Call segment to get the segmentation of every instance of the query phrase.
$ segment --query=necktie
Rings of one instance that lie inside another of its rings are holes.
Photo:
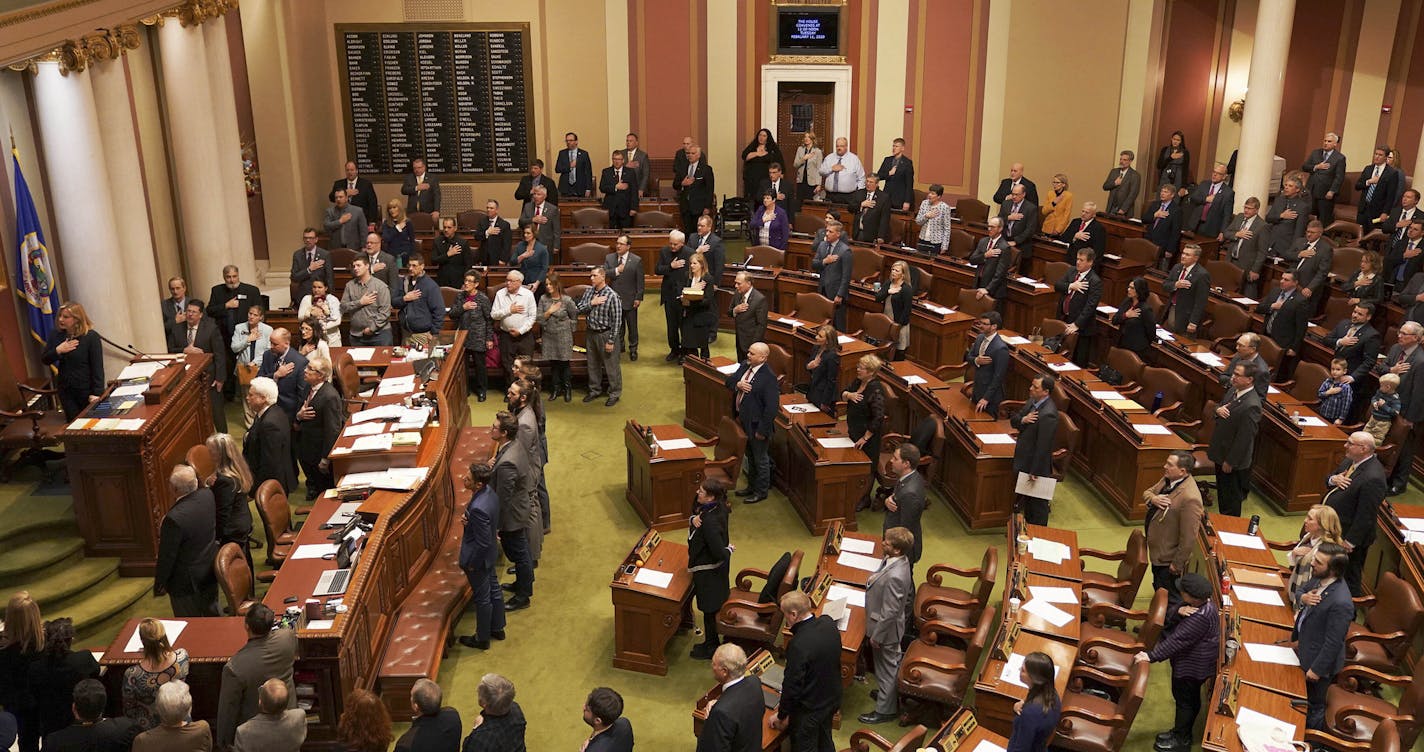
[[[1068,315],[1070,310],[1070,304],[1075,292],[1070,287],[1063,299],[1062,306],[1062,311],[1064,315]],[[1084,275],[1080,273],[1074,281],[1081,281]]]
[[[1233,247],[1231,258],[1235,260],[1239,259],[1240,249],[1244,239],[1238,237]],[[1238,232],[1243,231],[1249,231],[1252,221],[1252,217],[1245,217],[1243,220],[1242,226]]]
[[[1015,204],[1012,208],[1011,213],[1019,213],[1021,209],[1022,203],[1020,202]],[[1012,234],[1014,225],[1016,224],[1016,220],[1009,219],[1008,227],[1008,231]]]
[[[356,183],[353,179],[352,181],[348,181],[348,191],[354,191],[356,187]]]
[[[570,183],[576,182],[576,167],[577,149],[571,149],[569,153],[569,169],[568,174]]]
[[[978,355],[981,357],[985,355],[991,340],[991,338],[986,336],[981,336],[980,343],[978,350]]]
[[[743,377],[739,383],[751,383],[755,368],[748,368]],[[739,411],[745,393],[738,389],[736,393],[735,406]]]
[[[318,384],[310,390],[307,397],[304,401],[301,409],[305,410],[309,407],[314,396],[320,388],[322,384]]]
[[[1400,263],[1397,267],[1396,275],[1396,282],[1400,282],[1404,281],[1406,268],[1409,265],[1407,259],[1404,263]],[[1411,241],[1406,250],[1406,252],[1412,251],[1416,249],[1417,241]]]
[[[1274,320],[1276,319],[1280,311],[1284,309],[1284,303],[1290,298],[1290,293],[1286,291],[1282,291],[1277,300],[1282,303],[1281,308],[1272,311],[1266,323],[1266,327],[1268,331],[1273,327]]]
[[[195,341],[196,331],[196,327],[189,327],[187,334],[187,343],[190,347],[194,345]]]
[[[771,188],[771,192],[774,197],[779,195],[779,180],[772,182]]]
[[[1411,219],[1414,210],[1412,208],[1401,212],[1401,218],[1404,222],[1404,226],[1397,229],[1395,236],[1396,240],[1401,239],[1405,236],[1405,232]]]
[[[616,171],[616,183],[622,183],[621,172],[623,168],[618,168]]]
[[[248,363],[251,363],[255,358],[257,339],[253,337],[253,333],[249,330]]]
[[[1368,186],[1365,196],[1366,203],[1370,201],[1377,187],[1377,183]],[[1376,180],[1380,177],[1382,166],[1376,165],[1373,176]]]
[[[687,175],[689,177],[695,178],[697,166],[697,163],[690,163]]]
[[[1201,217],[1201,221],[1205,221],[1209,210],[1210,210],[1211,204],[1209,203],[1205,203],[1202,208]],[[1208,196],[1215,196],[1219,189],[1219,183],[1212,183],[1209,189]]]
[[[1189,271],[1189,267],[1183,267],[1178,279],[1179,282],[1187,278]],[[1171,303],[1175,303],[1179,293],[1181,290],[1174,285],[1171,297]]]
[[[835,192],[839,192],[839,178],[842,172],[833,172],[833,181],[835,188]],[[841,165],[843,161],[843,156],[839,155],[837,157],[837,165]]]
[[[1170,201],[1161,204],[1158,210],[1167,212],[1170,206]],[[1158,217],[1154,223],[1153,228],[1155,229],[1160,223],[1164,218]]]

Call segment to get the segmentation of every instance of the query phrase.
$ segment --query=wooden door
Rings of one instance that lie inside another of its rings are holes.
[[[829,150],[828,144],[833,144],[834,135],[830,134],[831,120],[834,103],[834,84],[827,82],[791,82],[778,84],[777,122],[775,129],[777,141],[785,158],[792,161],[804,134],[809,131],[814,133],[823,152]]]

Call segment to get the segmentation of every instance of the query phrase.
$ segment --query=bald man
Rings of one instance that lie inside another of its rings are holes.
[[[1376,454],[1376,441],[1369,432],[1360,431],[1350,434],[1345,443],[1345,458],[1326,480],[1327,491],[1323,502],[1338,513],[1343,530],[1343,544],[1349,554],[1350,561],[1345,577],[1353,597],[1363,596],[1361,575],[1370,545],[1374,542],[1377,511],[1387,495],[1388,487],[1385,469]]]
[[[1000,184],[993,197],[994,205],[1000,205],[1007,201],[1014,187],[1021,186],[1024,190],[1024,197],[1031,203],[1037,206],[1039,201],[1036,185],[1030,180],[1024,176],[1024,164],[1016,162],[1011,165],[1008,177],[1002,179]]]

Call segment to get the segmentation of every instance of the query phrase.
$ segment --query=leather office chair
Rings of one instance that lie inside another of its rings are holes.
[[[1203,406],[1201,417],[1197,420],[1186,422],[1166,422],[1166,427],[1185,437],[1191,444],[1188,450],[1192,453],[1194,465],[1191,475],[1196,480],[1205,506],[1212,506],[1212,493],[1216,486],[1215,482],[1206,482],[1204,477],[1215,477],[1215,467],[1208,457],[1207,452],[1215,426],[1217,401],[1207,400]]]
[[[1399,449],[1407,438],[1411,428],[1397,415],[1392,422],[1385,438],[1385,443],[1377,449],[1377,455],[1387,471],[1392,472],[1399,455]]]
[[[936,415],[928,415],[915,427],[913,436],[896,432],[882,434],[880,455],[877,460],[876,471],[878,486],[871,508],[882,509],[884,500],[891,494],[898,479],[890,470],[889,463],[893,454],[902,443],[909,442],[922,450],[917,469],[926,479],[932,478],[936,458],[943,454],[944,430],[943,420]],[[887,390],[887,415],[890,414],[890,400],[898,400],[893,391]]]
[[[1213,350],[1228,359],[1235,354],[1235,342],[1240,335],[1251,330],[1252,316],[1247,310],[1235,305],[1212,300],[1208,304],[1212,323],[1202,335],[1214,337]]]
[[[330,249],[331,259],[331,264],[333,271],[345,271],[349,273],[351,271],[352,263],[359,253],[359,249],[335,248]]]
[[[1361,225],[1355,222],[1344,220],[1336,220],[1323,229],[1323,234],[1336,249],[1337,259],[1340,248],[1357,246],[1363,235],[1363,229]]]
[[[860,329],[850,335],[873,340],[879,343],[875,354],[887,360],[897,340],[901,326],[883,313],[868,312],[863,315]]]
[[[803,552],[798,550],[785,555],[769,570],[745,568],[738,573],[735,587],[717,614],[718,632],[722,637],[740,643],[750,643],[760,647],[770,648],[778,639],[784,617],[779,606],[780,597],[798,585]],[[762,580],[763,587],[754,591],[755,580]]]
[[[1342,279],[1354,276],[1360,272],[1362,258],[1365,251],[1355,244],[1358,240],[1343,246],[1337,245],[1333,251],[1331,274],[1335,279]]]
[[[776,344],[766,343],[769,350],[768,363],[777,376],[780,392],[784,394],[790,394],[794,389],[793,379],[789,376],[793,373],[791,354],[784,348]]]
[[[1116,752],[1121,749],[1145,695],[1150,663],[1135,661],[1126,677],[1112,677],[1088,666],[1076,665],[1069,679],[1070,690],[1063,695],[1060,719],[1053,740],[1054,747],[1077,752]],[[1119,695],[1116,701],[1072,689],[1081,680],[1089,680],[1099,684],[1105,684],[1118,690]]]
[[[435,223],[431,214],[427,212],[410,212],[408,217],[413,233],[417,235],[432,235],[435,231]]]
[[[921,625],[919,638],[913,641],[905,652],[899,667],[897,686],[902,702],[906,702],[905,715],[924,715],[940,725],[962,705],[966,692],[972,681],[982,652],[996,623],[994,611],[986,608],[981,613],[974,627],[966,627],[939,620],[928,620]]]
[[[1161,635],[1168,607],[1168,590],[1159,588],[1154,594],[1146,611],[1136,611],[1111,603],[1098,603],[1089,608],[1087,617],[1080,627],[1079,649],[1077,662],[1097,669],[1108,675],[1125,676],[1129,673],[1136,654],[1140,651],[1150,651],[1156,644]],[[1127,630],[1127,622],[1140,622],[1135,632]],[[1113,628],[1106,623],[1110,620],[1121,623],[1124,628]]]
[[[918,625],[928,621],[943,621],[967,627],[977,622],[980,614],[989,609],[988,600],[995,584],[998,567],[998,549],[994,546],[987,546],[982,556],[980,568],[962,569],[946,563],[935,564],[930,567],[923,582],[917,588],[914,600],[914,617]],[[944,577],[949,574],[974,580],[966,589],[945,584]]]
[[[798,213],[791,218],[792,232],[815,236],[816,233],[825,228],[825,220],[824,216],[817,216]]]
[[[834,303],[818,293],[796,293],[795,308],[789,315],[818,327],[823,324],[830,322],[834,314]]]
[[[977,317],[994,309],[995,299],[986,297],[982,299],[976,298],[977,288],[961,288],[958,293],[956,307],[964,313]]]
[[[1219,287],[1228,294],[1235,295],[1239,293],[1241,286],[1243,273],[1241,268],[1226,260],[1206,260],[1201,263],[1209,274],[1212,286]]]
[[[679,227],[679,223],[674,215],[658,210],[651,210],[647,211],[641,211],[634,217],[634,228],[667,228],[671,229]]]
[[[1062,279],[1067,275],[1075,270],[1074,265],[1061,261],[1047,261],[1044,265],[1044,282],[1052,286]]]
[[[1324,732],[1318,732],[1321,743],[1340,752],[1370,750],[1371,739],[1387,720],[1395,722],[1402,748],[1412,749],[1424,724],[1424,661],[1417,661],[1413,675],[1390,675],[1362,666],[1346,664],[1327,691]],[[1363,690],[1376,684],[1404,687],[1397,705]]]
[[[585,207],[572,211],[572,217],[574,226],[579,229],[606,229],[609,224],[609,215],[607,210],[596,207]]]
[[[1357,242],[1356,245],[1367,250],[1373,250],[1383,255],[1388,248],[1391,235],[1379,229],[1374,229],[1363,235]]]
[[[240,545],[234,542],[230,542],[221,546],[215,558],[215,573],[228,605],[225,614],[235,616],[244,615],[255,604],[253,575]]]
[[[1328,329],[1332,328],[1335,324],[1347,319],[1353,308],[1350,299],[1341,295],[1332,293],[1322,307],[1320,316],[1311,320]]]
[[[852,734],[849,747],[841,752],[870,752],[870,750],[879,750],[883,752],[915,752],[920,749],[924,740],[930,731],[925,725],[916,725],[904,734],[897,741],[892,742],[874,730],[862,728]]]
[[[960,229],[951,229],[950,236],[949,254],[955,258],[966,259],[971,255],[976,244],[974,237],[967,232]]]
[[[487,215],[483,210],[466,210],[457,213],[457,229],[468,232],[474,230],[482,219]]]
[[[1145,534],[1141,528],[1134,528],[1129,537],[1124,551],[1108,552],[1079,546],[1080,559],[1092,558],[1107,561],[1119,562],[1116,572],[1112,575],[1084,569],[1082,580],[1083,604],[1090,609],[1095,603],[1114,603],[1127,609],[1132,606],[1144,575],[1148,568],[1148,552]]]
[[[1139,382],[1141,389],[1133,395],[1133,399],[1144,407],[1151,409],[1157,392],[1162,392],[1163,398],[1160,406],[1154,411],[1154,415],[1161,417],[1173,414],[1180,408],[1189,394],[1190,384],[1183,376],[1169,369],[1149,366],[1143,369]]]
[[[572,246],[568,251],[568,259],[573,263],[583,264],[589,266],[602,266],[607,256],[611,251],[609,247],[600,243],[588,242]]]
[[[871,283],[881,277],[884,264],[884,256],[878,252],[869,248],[861,247],[853,247],[851,252],[852,260],[852,281]]]
[[[294,548],[297,533],[292,524],[292,516],[287,497],[278,481],[270,479],[258,486],[256,496],[257,507],[264,531],[264,537],[267,542],[266,563],[274,569],[256,575],[259,581],[270,582],[275,579],[276,572]]]
[[[785,251],[771,246],[761,245],[754,245],[746,248],[746,265],[767,268],[784,268]]]
[[[1424,625],[1424,606],[1416,589],[1392,572],[1385,571],[1375,587],[1373,594],[1362,599],[1366,612],[1363,623],[1351,622],[1346,636],[1345,647],[1346,661],[1387,673],[1395,671],[1405,660],[1409,645]]]
[[[1052,469],[1055,480],[1061,480],[1065,479],[1074,455],[1081,447],[1082,431],[1074,419],[1066,412],[1061,412],[1056,426],[1054,450],[1051,456]]]
[[[211,487],[214,478],[215,468],[211,454],[205,444],[196,444],[185,453],[185,462],[194,469],[200,483],[204,487]]]
[[[1120,254],[1123,258],[1138,261],[1146,264],[1149,269],[1156,268],[1160,251],[1159,247],[1151,241],[1144,238],[1128,238],[1123,241]]]
[[[729,415],[723,415],[720,421],[717,434],[704,440],[693,440],[694,444],[700,447],[714,446],[713,459],[706,462],[704,473],[708,478],[717,478],[727,485],[728,489],[734,488],[739,477],[745,453],[747,437],[740,423]]]
[[[971,197],[965,197],[957,200],[954,206],[955,212],[961,222],[983,224],[987,222],[990,208],[988,204]],[[919,203],[914,203],[910,211],[915,212]]]
[[[1145,364],[1139,356],[1133,351],[1118,347],[1111,347],[1108,352],[1106,364],[1120,373],[1124,382],[1115,388],[1119,393],[1128,394],[1138,387]]]
[[[1318,391],[1320,386],[1329,376],[1328,368],[1315,362],[1301,361],[1296,366],[1293,380],[1277,384],[1277,388],[1285,391],[1298,401],[1313,406],[1319,404]]]
[[[1040,323],[1038,329],[1045,340],[1051,337],[1060,337],[1061,343],[1058,349],[1058,353],[1067,357],[1071,357],[1075,350],[1079,335],[1078,331],[1070,334],[1066,330],[1068,323],[1055,318],[1045,318]]]
[[[1263,335],[1260,339],[1259,353],[1269,366],[1273,374],[1279,370],[1281,361],[1285,351],[1272,339]]]

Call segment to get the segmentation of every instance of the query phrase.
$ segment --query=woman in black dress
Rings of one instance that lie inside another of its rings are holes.
[[[205,443],[215,470],[211,486],[216,508],[216,539],[220,546],[229,542],[237,543],[244,553],[249,569],[254,569],[248,543],[253,530],[253,520],[248,501],[253,482],[252,474],[237,441],[228,433],[214,433],[207,438]],[[315,498],[314,494],[308,496],[308,502]]]
[[[1156,340],[1156,327],[1155,314],[1150,303],[1148,285],[1143,277],[1136,277],[1129,284],[1126,297],[1120,304],[1117,311],[1112,317],[1112,323],[1119,328],[1119,337],[1118,346],[1131,351],[1144,358]]]
[[[691,658],[710,659],[720,643],[716,627],[716,615],[730,594],[730,554],[735,548],[729,544],[728,521],[727,488],[720,479],[706,478],[698,488],[689,523],[688,544],[688,561],[698,610],[702,611],[705,636],[704,641],[692,649]]]
[[[847,404],[846,418],[849,438],[855,440],[855,446],[863,451],[871,461],[870,481],[866,492],[857,505],[857,511],[869,506],[874,488],[886,413],[884,387],[877,375],[884,363],[877,355],[869,354],[862,357],[856,365],[856,377],[841,395]]]
[[[44,364],[57,366],[58,372],[56,383],[59,398],[66,420],[72,420],[92,402],[96,402],[105,389],[104,369],[99,336],[92,328],[90,321],[82,305],[73,301],[60,306],[57,318],[58,327],[48,335],[41,357]]]
[[[694,253],[690,260],[688,289],[701,292],[698,294],[682,294],[681,299],[683,310],[681,329],[682,358],[691,355],[699,355],[703,358],[710,358],[710,346],[711,336],[717,325],[716,296],[715,281],[711,278],[705,257],[702,253]]]
[[[1170,143],[1161,149],[1157,161],[1157,166],[1160,171],[1158,185],[1171,185],[1176,189],[1182,189],[1190,178],[1190,153],[1185,143],[1183,131],[1177,130],[1171,134]]]
[[[743,196],[749,198],[755,197],[759,192],[762,184],[769,181],[769,166],[774,163],[784,166],[785,162],[772,134],[768,129],[761,128],[754,138],[742,151],[743,165]]]
[[[836,414],[837,389],[840,364],[838,332],[831,324],[821,326],[816,335],[816,344],[807,365],[810,381],[806,400],[833,418]]]
[[[28,682],[42,734],[46,735],[65,728],[75,721],[72,709],[74,687],[83,679],[99,678],[101,668],[89,650],[72,650],[75,633],[71,618],[63,617],[44,623],[45,650],[29,667]]]
[[[18,723],[19,745],[20,752],[38,752],[43,727],[29,687],[30,666],[42,658],[45,645],[44,631],[39,606],[27,591],[21,590],[11,597],[5,610],[4,628],[0,633],[0,707],[14,716]]]
[[[913,308],[913,298],[915,293],[911,279],[908,264],[903,261],[897,261],[892,265],[888,283],[880,285],[876,293],[876,302],[884,305],[884,311],[900,328],[891,359],[895,361],[905,360],[910,338],[910,319]]]

